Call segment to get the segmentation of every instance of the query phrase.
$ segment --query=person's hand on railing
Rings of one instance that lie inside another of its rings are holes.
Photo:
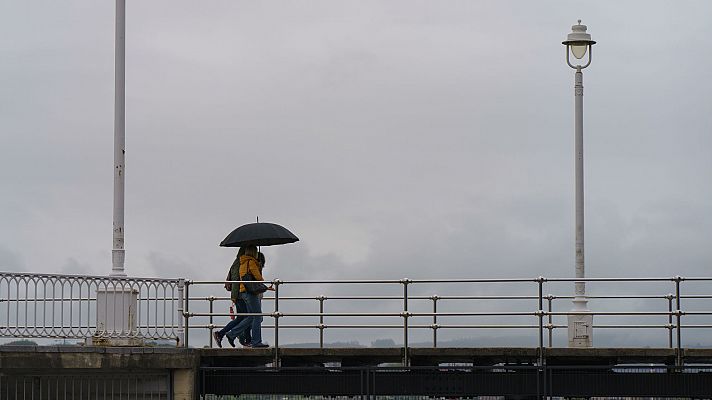
[[[274,285],[272,284],[270,284],[267,288],[267,290],[271,291],[275,291]]]

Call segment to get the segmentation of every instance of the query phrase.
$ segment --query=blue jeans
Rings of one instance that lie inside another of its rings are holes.
[[[218,332],[219,336],[223,336],[231,330],[247,317],[238,315],[234,319],[229,321],[227,325]],[[248,312],[246,304],[242,299],[238,299],[234,304],[236,313],[246,313]],[[249,343],[251,340],[249,328],[240,335],[240,343]]]
[[[227,336],[234,340],[238,336],[250,328],[251,330],[252,339],[250,344],[252,345],[261,344],[261,325],[263,318],[260,314],[260,316],[248,316],[241,321],[227,333]],[[246,304],[248,313],[261,313],[261,299],[255,294],[244,292],[240,293],[240,297]]]

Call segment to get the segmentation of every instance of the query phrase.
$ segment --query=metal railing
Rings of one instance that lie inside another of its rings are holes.
[[[145,339],[182,341],[182,329],[183,279],[165,279],[44,274],[0,272],[0,337],[33,338],[96,339]]]
[[[0,398],[9,400],[14,399],[87,399],[104,400],[119,399],[152,400],[167,400],[172,398],[171,378],[169,373],[157,373],[153,371],[145,371],[128,373],[104,372],[93,371],[89,372],[69,373],[65,371],[59,371],[54,374],[46,374],[35,372],[15,374],[0,374]]]
[[[712,278],[676,277],[654,278],[533,278],[511,279],[353,280],[267,281],[274,285],[275,291],[263,300],[273,302],[272,311],[259,314],[273,319],[273,324],[263,326],[274,333],[275,363],[279,363],[280,335],[286,329],[316,330],[320,346],[324,348],[326,331],[341,329],[401,329],[406,365],[412,332],[430,330],[432,335],[432,347],[439,345],[438,333],[445,329],[530,329],[536,331],[540,353],[553,345],[553,332],[568,327],[562,317],[577,314],[586,314],[627,319],[621,323],[599,323],[592,326],[597,329],[665,330],[668,347],[678,349],[678,358],[681,354],[683,329],[712,329],[712,307],[692,309],[689,300],[712,299],[712,294],[681,293],[685,282],[704,283],[703,293],[708,293]],[[188,291],[201,287],[212,292],[221,291],[225,281],[194,281],[179,279],[134,278],[0,272],[0,337],[13,338],[135,339],[174,340],[180,346],[188,346],[189,330],[205,330],[208,334],[208,344],[212,347],[212,333],[217,327],[215,318],[231,316],[229,312],[215,312],[216,302],[224,304],[230,301],[228,296],[190,296]],[[577,281],[610,283],[670,285],[670,293],[661,294],[591,295],[587,299],[612,299],[620,301],[644,300],[657,303],[642,312],[639,305],[626,309],[607,310],[593,306],[594,312],[569,312],[570,305],[561,307],[561,300],[571,300],[574,296],[545,294],[551,285]],[[471,285],[524,285],[530,293],[525,295],[432,295],[414,294],[414,289],[429,289],[465,285],[465,293],[477,292]],[[341,289],[358,285],[385,287],[391,291],[386,294],[352,295]],[[285,296],[284,288],[292,288],[304,294],[316,290],[338,290],[339,295]],[[301,308],[291,312],[279,307],[298,301],[316,301],[314,308]],[[327,304],[348,302],[353,311],[326,311]],[[505,301],[523,300],[527,306],[507,311]],[[493,310],[481,311],[471,301],[494,303]],[[363,301],[378,301],[380,311],[370,309],[364,312]],[[494,323],[470,323],[472,318],[489,320],[503,318],[510,320]],[[655,317],[653,323],[630,322],[631,317]],[[458,304],[459,311],[442,311],[450,304]],[[293,321],[308,319],[309,323],[284,323],[285,319]],[[682,299],[688,303],[688,309],[682,309]],[[423,311],[423,302],[431,303]],[[386,305],[398,302],[389,310]]]
[[[664,365],[618,365],[613,368],[609,365],[498,365],[375,366],[284,367],[236,366],[201,366],[198,373],[200,398],[206,400],[232,400],[250,398],[277,400],[297,400],[307,398],[363,399],[404,398],[419,400],[462,398],[525,398],[540,399],[563,398],[631,399],[642,398],[709,398],[712,373],[710,366],[681,367]],[[239,376],[239,385],[234,383]]]
[[[682,310],[681,299],[712,299],[712,295],[681,294],[682,282],[699,282],[712,283],[712,278],[675,276],[654,278],[590,278],[586,279],[564,278],[485,279],[383,280],[355,280],[263,281],[274,285],[274,294],[263,299],[273,302],[273,311],[259,314],[214,312],[215,301],[229,301],[229,297],[212,296],[190,297],[188,293],[190,287],[225,285],[225,281],[186,281],[185,314],[185,326],[191,329],[208,329],[209,343],[212,348],[212,331],[217,328],[214,317],[226,317],[232,315],[260,315],[273,318],[274,324],[262,327],[274,329],[275,364],[279,365],[280,331],[286,329],[313,329],[319,332],[319,347],[324,347],[324,332],[329,329],[401,329],[403,333],[404,364],[408,365],[409,332],[414,329],[431,329],[433,348],[438,346],[438,331],[442,329],[532,329],[538,331],[538,340],[541,356],[547,346],[551,348],[555,329],[569,328],[566,324],[554,324],[554,318],[572,315],[589,315],[621,318],[638,317],[667,317],[663,323],[644,324],[636,323],[604,324],[592,325],[597,329],[655,329],[667,331],[668,347],[677,349],[678,359],[681,363],[682,329],[703,329],[712,328],[712,319],[700,324],[683,324],[682,316],[712,316],[712,307],[702,310]],[[545,285],[558,282],[582,282],[655,283],[670,283],[674,292],[658,295],[609,295],[587,296],[588,299],[616,299],[620,300],[649,299],[666,300],[665,304],[654,311],[592,311],[588,312],[554,311],[553,305],[556,300],[570,300],[574,297],[545,294]],[[502,295],[478,296],[436,295],[426,296],[409,294],[409,289],[416,285],[469,284],[496,284],[527,284],[536,286],[537,295]],[[280,288],[288,285],[300,286],[319,285],[337,286],[348,285],[400,285],[400,294],[384,296],[280,296]],[[448,312],[438,311],[438,305],[445,300],[529,300],[537,302],[537,307],[533,309],[510,311],[478,311]],[[396,312],[325,312],[326,300],[381,300],[402,302],[402,307]],[[468,324],[444,322],[447,317],[510,317],[531,319],[531,323]],[[398,317],[402,320],[400,324],[349,323],[345,324],[327,324],[324,319],[334,317],[367,318]],[[280,310],[280,301],[313,300],[318,301],[318,312],[285,312]],[[412,312],[412,301],[428,300],[432,302],[432,312]],[[318,324],[283,324],[282,319],[304,317],[318,318]],[[196,303],[209,302],[208,312],[195,312]],[[431,323],[412,324],[414,318],[432,318]],[[208,318],[208,324],[191,324],[191,319]],[[185,334],[185,345],[188,344],[188,328]],[[548,335],[548,345],[543,344]]]

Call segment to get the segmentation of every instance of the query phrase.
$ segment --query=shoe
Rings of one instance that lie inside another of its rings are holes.
[[[238,339],[239,343],[243,346],[245,346],[249,347],[250,339],[244,336],[239,336]]]
[[[230,334],[226,334],[226,336],[227,340],[230,345],[230,346],[234,348],[235,347],[234,338],[232,338],[228,335]]]
[[[215,341],[217,346],[220,348],[222,348],[222,340],[223,336],[218,332],[213,332],[213,337]]]
[[[265,343],[258,343],[256,344],[250,344],[250,346],[248,347],[255,348],[265,348],[269,347],[269,345]]]

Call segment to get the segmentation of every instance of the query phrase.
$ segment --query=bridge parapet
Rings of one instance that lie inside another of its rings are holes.
[[[87,339],[96,344],[112,345],[118,341],[130,345],[134,345],[153,340],[164,340],[180,343],[183,336],[183,279],[87,276],[79,275],[19,273],[0,272],[0,337],[35,338]]]
[[[6,373],[14,371],[67,370],[102,370],[109,371],[195,369],[199,367],[230,367],[271,366],[274,356],[275,348],[245,349],[189,349],[179,348],[64,346],[0,346],[0,368]],[[484,348],[409,348],[410,360],[414,366],[433,366],[463,364],[479,366],[510,365],[536,365],[539,358],[539,348],[490,347]],[[636,364],[674,366],[677,355],[677,349],[661,348],[548,348],[545,354],[546,365],[578,366]],[[331,365],[346,367],[361,366],[400,365],[405,348],[280,348],[283,367],[307,367]],[[683,358],[688,365],[712,365],[712,349],[683,349]]]
[[[696,277],[588,278],[551,278],[539,276],[535,278],[457,279],[340,280],[272,281],[278,289],[273,295],[263,298],[274,305],[271,311],[265,311],[261,315],[273,319],[273,324],[266,323],[263,328],[274,329],[275,363],[279,363],[280,339],[284,330],[314,330],[318,332],[320,349],[325,347],[325,332],[342,329],[357,330],[369,329],[383,331],[401,329],[403,348],[410,349],[414,332],[431,331],[433,349],[439,346],[438,333],[447,330],[530,330],[538,339],[539,354],[554,346],[554,331],[568,329],[566,317],[579,314],[597,316],[596,329],[631,330],[635,332],[659,331],[662,338],[667,338],[668,347],[677,349],[677,354],[682,354],[682,330],[712,329],[709,317],[712,313],[712,303],[708,301],[703,306],[692,301],[712,299],[712,295],[691,293],[682,289],[681,282],[710,284],[712,278]],[[223,301],[228,301],[229,297],[211,296],[201,300],[189,295],[185,310],[187,331],[207,330],[208,346],[213,347],[212,332],[217,327],[216,318],[227,317],[230,313],[215,311],[216,305]],[[570,302],[575,296],[551,294],[551,290],[561,283],[592,282],[593,293],[604,285],[625,286],[624,294],[615,294],[606,288],[586,298],[595,301],[618,301],[616,306],[581,312],[571,310]],[[424,294],[433,288],[442,290],[444,286],[449,287],[467,288],[464,292],[492,292],[495,285],[510,287],[515,294],[460,294],[446,289],[447,294]],[[351,295],[348,289],[355,287],[388,287],[390,294]],[[201,288],[216,288],[223,285],[224,281],[186,281],[187,285],[195,291]],[[332,293],[309,296],[288,294],[287,288],[297,289],[301,292],[314,292],[313,288],[327,288]],[[314,309],[288,309],[286,305],[296,302],[308,303],[315,302]],[[363,304],[379,300],[378,307],[357,308],[357,304]],[[407,365],[410,352],[405,351],[403,360]],[[345,303],[350,305],[340,310],[334,306]],[[648,290],[653,284],[658,293]],[[648,347],[651,343],[641,343],[641,347]],[[509,303],[517,303],[517,307],[510,307]],[[481,307],[485,303],[494,307]],[[634,287],[643,288],[638,293]],[[304,323],[311,318],[314,323]],[[684,303],[688,308],[682,309]]]
[[[1,397],[23,399],[38,398],[91,399],[111,399],[116,398],[193,400],[196,394],[195,380],[199,363],[199,355],[195,350],[181,348],[62,346],[0,346],[0,394],[14,393],[14,397]]]
[[[357,395],[362,394],[466,396],[481,395],[532,395],[553,394],[574,396],[593,395],[649,395],[687,396],[711,393],[712,349],[684,349],[685,367],[674,366],[677,355],[676,349],[606,348],[547,348],[543,365],[538,365],[539,348],[408,348],[411,366],[401,366],[405,348],[280,348],[282,365],[276,368],[272,363],[277,349],[216,349],[32,346],[1,346],[0,351],[0,393],[17,393],[20,398],[42,397],[42,391],[67,398],[108,398],[118,392],[136,399],[193,399],[199,394],[235,395],[249,394]],[[513,381],[527,384],[512,386]]]
[[[272,280],[278,290],[263,299],[267,305],[262,315],[272,319],[263,325],[273,347],[274,364],[279,364],[286,331],[315,331],[318,336],[318,348],[328,348],[325,335],[336,330],[402,332],[403,363],[408,364],[414,337],[424,338],[423,333],[430,331],[433,349],[443,345],[440,333],[447,331],[529,331],[538,341],[539,356],[544,356],[546,348],[554,347],[554,332],[568,329],[565,317],[577,313],[570,310],[571,295],[550,294],[556,289],[582,279],[538,277],[534,278],[460,279],[330,280],[298,281]],[[22,273],[0,273],[0,338],[59,338],[92,339],[95,344],[113,338],[137,339],[141,343],[148,341],[171,341],[179,346],[214,345],[212,332],[234,314],[226,312],[230,297],[215,295],[223,290],[224,281],[197,281],[177,279],[136,278]],[[695,293],[684,289],[695,282],[708,285],[712,278],[676,276],[672,277],[612,278],[587,278],[593,293],[603,284],[626,285],[626,294],[616,294],[606,288],[586,298],[593,301],[616,301],[617,307],[599,308],[584,314],[597,316],[596,329],[631,330],[637,332],[656,331],[681,358],[683,351],[682,332],[686,330],[707,330],[711,328],[712,295]],[[129,293],[135,300],[129,299],[127,308],[123,295],[107,302],[107,293]],[[655,291],[635,293],[631,286],[656,284]],[[386,289],[376,294],[361,294],[376,287]],[[189,332],[201,332],[189,343]],[[496,288],[508,293],[491,294]],[[320,295],[304,295],[320,291]],[[436,294],[442,289],[447,294]]]

